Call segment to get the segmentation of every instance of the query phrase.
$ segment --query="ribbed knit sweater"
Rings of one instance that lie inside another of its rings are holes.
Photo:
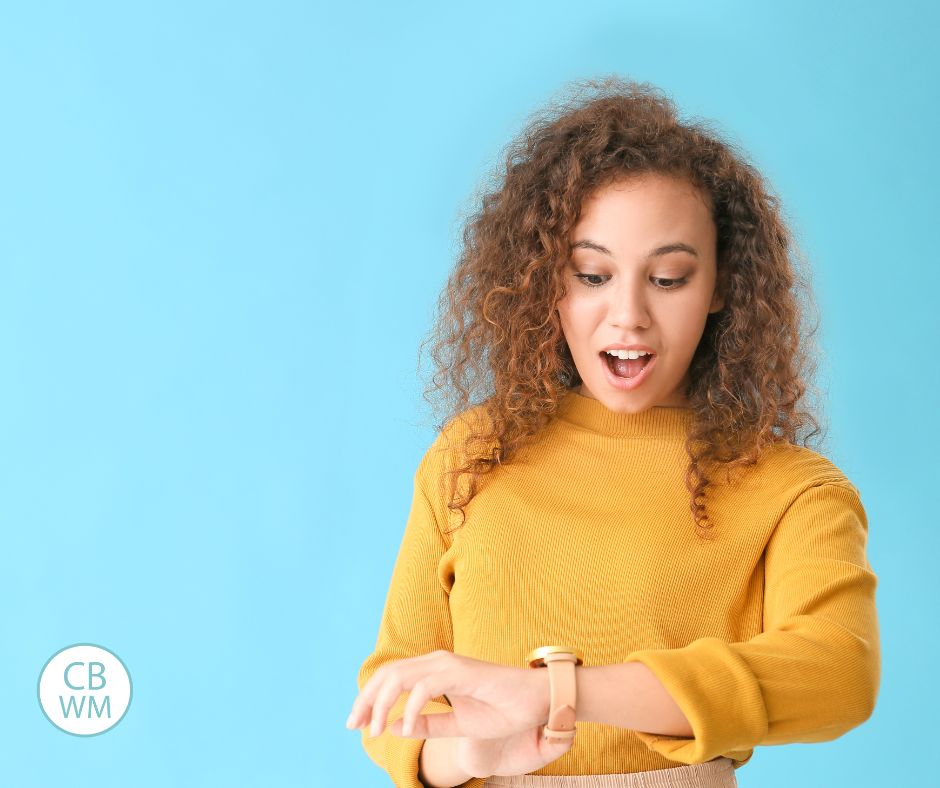
[[[829,741],[863,723],[873,712],[880,681],[880,643],[875,601],[877,578],[866,557],[868,521],[857,490],[831,461],[808,448],[778,443],[739,479],[716,476],[708,488],[707,509],[715,538],[707,543],[696,535],[683,475],[689,462],[684,446],[692,409],[657,406],[636,414],[612,412],[600,401],[569,390],[554,417],[516,458],[483,475],[464,522],[446,506],[449,489],[442,471],[455,466],[468,423],[483,416],[482,405],[470,409],[441,430],[416,469],[412,504],[392,574],[375,648],[357,673],[360,690],[381,664],[441,649],[521,669],[531,648],[552,643],[572,644],[583,651],[585,666],[641,661],[655,673],[691,723],[693,737],[666,736],[580,720],[572,749],[532,775],[590,775],[662,769],[729,756],[739,768],[759,745]],[[371,739],[367,728],[361,732],[365,750],[399,788],[422,788],[417,775],[422,739],[396,737],[387,730]],[[451,708],[443,694],[426,704],[422,713],[449,712]],[[390,711],[388,725],[401,717],[408,695],[404,692]],[[484,778],[473,778],[465,785],[482,788]]]

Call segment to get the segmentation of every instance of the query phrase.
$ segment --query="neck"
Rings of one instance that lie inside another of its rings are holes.
[[[581,394],[577,389],[571,389],[560,399],[557,411],[558,417],[564,421],[600,434],[615,436],[653,436],[684,439],[693,418],[693,409],[685,406],[655,406],[636,413],[619,412],[610,409],[598,399]]]

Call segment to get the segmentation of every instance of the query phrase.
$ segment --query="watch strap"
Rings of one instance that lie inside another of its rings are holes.
[[[549,672],[550,694],[550,710],[548,724],[544,726],[543,736],[547,739],[561,741],[573,739],[576,734],[576,665],[579,661],[575,654],[568,652],[547,653],[543,658]]]

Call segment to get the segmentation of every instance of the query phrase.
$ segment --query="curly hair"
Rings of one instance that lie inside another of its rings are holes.
[[[463,226],[461,251],[438,300],[435,324],[419,348],[418,359],[429,341],[436,369],[423,396],[444,390],[446,410],[438,429],[471,407],[484,416],[463,439],[464,458],[447,473],[470,476],[465,495],[457,495],[457,482],[447,506],[466,520],[464,508],[477,492],[481,475],[510,460],[549,421],[565,391],[582,383],[554,308],[565,293],[563,266],[571,254],[570,237],[586,199],[599,187],[646,173],[679,176],[709,196],[717,234],[717,287],[724,296],[724,309],[708,315],[703,335],[692,359],[686,398],[694,414],[685,447],[690,461],[684,476],[697,535],[711,539],[704,494],[716,469],[723,468],[729,481],[732,469],[755,465],[769,445],[784,443],[807,442],[822,431],[815,413],[801,404],[812,385],[818,348],[810,342],[819,327],[803,332],[804,305],[815,307],[811,290],[798,265],[803,258],[762,175],[708,120],[679,121],[674,102],[653,85],[612,76],[568,84],[570,95],[562,94],[530,117],[522,133],[505,150],[505,166]]]

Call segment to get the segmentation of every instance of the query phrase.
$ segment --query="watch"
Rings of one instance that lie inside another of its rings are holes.
[[[559,741],[574,739],[576,732],[576,704],[577,690],[575,666],[583,664],[582,653],[573,647],[550,645],[536,648],[526,656],[530,668],[548,667],[550,690],[550,710],[548,724],[544,726],[543,738]]]

